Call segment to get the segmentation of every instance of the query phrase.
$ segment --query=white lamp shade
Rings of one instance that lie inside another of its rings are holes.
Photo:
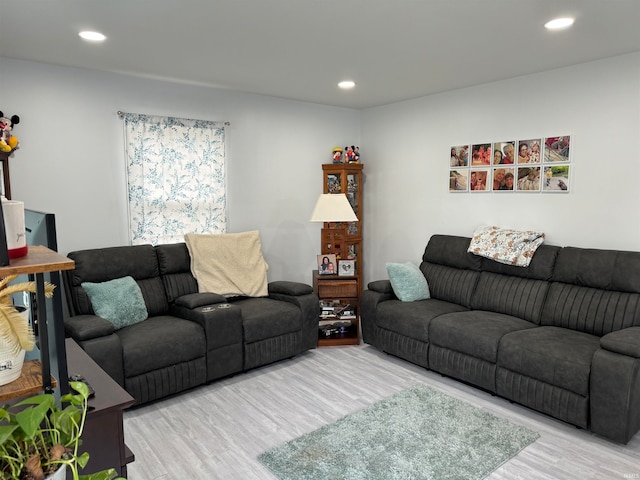
[[[345,194],[321,194],[317,201],[311,217],[309,221],[316,222],[344,222],[359,221],[353,210]]]

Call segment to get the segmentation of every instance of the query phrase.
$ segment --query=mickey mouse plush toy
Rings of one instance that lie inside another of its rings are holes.
[[[19,142],[17,137],[13,136],[11,132],[14,125],[18,124],[20,121],[19,115],[13,115],[11,118],[5,117],[2,111],[0,111],[0,152],[10,152],[16,148],[17,148]]]

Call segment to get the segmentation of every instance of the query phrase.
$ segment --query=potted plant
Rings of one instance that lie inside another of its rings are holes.
[[[0,363],[3,367],[0,373],[0,386],[19,378],[24,358],[24,352],[33,349],[35,345],[34,334],[27,316],[23,316],[12,303],[11,294],[26,292],[36,293],[36,283],[32,281],[14,284],[9,284],[16,279],[17,275],[11,275],[0,279]],[[44,288],[46,297],[50,299],[56,286],[45,281]]]
[[[89,452],[79,453],[79,447],[87,413],[89,392],[87,386],[80,382],[70,382],[70,386],[76,393],[70,393],[61,397],[59,406],[52,394],[43,394],[27,398],[9,408],[0,408],[0,479],[40,480],[58,477],[51,475],[59,475],[62,480],[66,479],[66,469],[70,470],[73,480],[111,480],[117,477],[115,470],[111,469],[87,475],[80,475],[79,470],[85,467],[89,459]]]

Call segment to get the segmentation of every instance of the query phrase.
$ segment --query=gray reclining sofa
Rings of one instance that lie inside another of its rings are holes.
[[[227,298],[214,293],[198,293],[197,281],[191,273],[189,251],[184,243],[157,246],[145,245],[104,248],[72,252],[67,256],[75,262],[75,269],[64,272],[64,288],[70,315],[64,320],[66,334],[74,339],[102,368],[135,398],[137,404],[148,402],[230,375],[291,357],[316,346],[320,303],[311,286],[295,282],[279,281],[268,283],[269,297],[249,298],[245,297]],[[149,317],[142,322],[116,329],[112,323],[95,315],[90,299],[81,284],[85,282],[99,283],[131,275],[140,288]]]
[[[403,303],[396,298],[389,280],[371,281],[361,297],[361,316],[363,340],[381,350],[432,370],[476,386],[495,394],[621,443],[627,443],[640,428],[640,253],[541,245],[528,267],[510,266],[468,253],[470,238],[434,234],[425,249],[420,268],[428,282],[431,299]]]

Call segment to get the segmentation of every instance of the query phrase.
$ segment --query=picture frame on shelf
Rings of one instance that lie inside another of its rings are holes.
[[[356,271],[355,260],[339,260],[338,265],[338,276],[354,276]]]
[[[335,254],[322,254],[317,256],[318,273],[321,275],[333,275],[337,274],[337,263]]]

